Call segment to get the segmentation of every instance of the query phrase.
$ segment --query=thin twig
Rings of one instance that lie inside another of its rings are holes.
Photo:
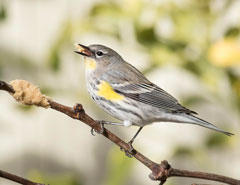
[[[10,92],[10,93],[14,93],[15,92],[12,86],[7,83],[3,81],[0,81],[0,90],[4,90]]]
[[[15,175],[4,171],[0,170],[0,177],[13,181],[20,184],[27,185],[43,185],[45,184],[36,183],[32,181],[26,179]]]
[[[165,160],[158,164],[152,161],[142,154],[136,150],[134,150],[132,156],[134,157],[143,164],[151,170],[151,174],[148,176],[153,180],[157,180],[161,182],[160,184],[164,184],[168,177],[186,177],[203,179],[216,181],[233,185],[240,185],[240,180],[239,180],[224,176],[210,173],[183,170],[172,168],[169,163]],[[126,151],[130,151],[130,146],[125,142],[117,136],[105,128],[103,133],[102,129],[99,123],[93,119],[87,114],[85,112],[82,105],[78,104],[74,108],[63,105],[51,100],[49,100],[50,107],[53,109],[63,113],[74,119],[81,120],[79,121],[83,122],[105,137],[110,140],[121,148]],[[10,85],[4,82],[0,81],[1,86],[0,89],[13,93],[12,89],[13,89]]]

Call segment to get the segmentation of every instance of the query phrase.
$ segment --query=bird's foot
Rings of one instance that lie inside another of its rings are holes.
[[[97,121],[100,125],[100,130],[99,131],[94,129],[95,128],[91,128],[91,133],[94,137],[95,136],[94,132],[98,133],[99,134],[103,134],[105,130],[104,129],[104,121]]]
[[[130,158],[134,157],[132,156],[136,154],[136,150],[133,148],[131,140],[130,142],[128,142],[129,149],[126,150],[121,147],[120,150],[125,152],[125,155]]]

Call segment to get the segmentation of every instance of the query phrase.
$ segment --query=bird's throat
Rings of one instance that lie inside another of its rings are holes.
[[[96,61],[88,57],[85,57],[84,59],[85,65],[87,70],[95,70],[96,68]]]

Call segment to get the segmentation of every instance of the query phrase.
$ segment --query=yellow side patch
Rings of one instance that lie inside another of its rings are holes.
[[[86,56],[85,61],[86,69],[94,70],[96,67],[96,61],[87,57]]]
[[[117,93],[116,93],[108,82],[103,81],[98,85],[98,89],[99,89],[97,93],[100,96],[106,99],[107,100],[116,101],[125,99],[123,98],[125,97],[121,95]]]

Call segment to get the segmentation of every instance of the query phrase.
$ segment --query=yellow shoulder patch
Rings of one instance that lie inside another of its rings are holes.
[[[87,57],[86,56],[85,61],[86,69],[90,70],[94,70],[96,67],[96,61]]]
[[[108,100],[114,101],[123,100],[124,98],[125,97],[121,95],[117,93],[116,93],[109,83],[105,81],[103,81],[98,85],[98,89],[99,89],[97,93],[100,96]]]

